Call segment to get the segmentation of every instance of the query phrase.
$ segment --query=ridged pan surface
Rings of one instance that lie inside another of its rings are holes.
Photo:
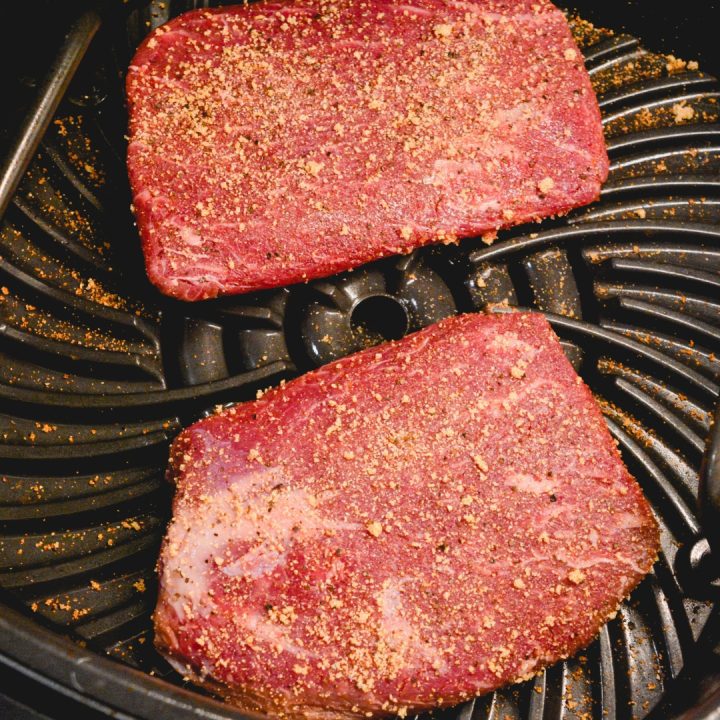
[[[246,399],[267,386],[384,339],[396,338],[457,312],[479,311],[499,305],[532,307],[547,313],[575,366],[595,392],[626,461],[652,503],[662,530],[662,554],[654,570],[585,652],[524,683],[443,713],[452,719],[641,719],[657,706],[691,657],[716,609],[702,571],[705,548],[696,508],[699,467],[720,382],[720,94],[717,82],[694,66],[645,51],[634,38],[602,31],[576,20],[575,27],[600,103],[612,168],[600,201],[569,216],[505,232],[491,247],[476,239],[388,259],[324,281],[189,306],[159,297],[146,281],[131,215],[124,157],[123,74],[135,46],[150,28],[189,8],[187,3],[155,3],[129,9],[126,27],[106,28],[94,43],[18,191],[0,230],[0,528],[0,599],[101,654],[175,683],[183,682],[152,649],[151,616],[155,599],[154,565],[169,509],[171,491],[162,480],[168,444],[178,429],[220,404]]]

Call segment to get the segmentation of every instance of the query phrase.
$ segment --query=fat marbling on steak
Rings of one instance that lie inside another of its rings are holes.
[[[523,678],[585,646],[652,565],[658,548],[658,530],[646,500],[623,464],[594,399],[570,365],[546,320],[540,314],[475,315],[450,318],[397,342],[373,348],[328,365],[190,427],[173,443],[170,474],[177,486],[172,520],[160,555],[160,595],[155,615],[156,645],[184,673],[241,708],[294,718],[337,718],[406,712],[451,704]]]
[[[127,74],[130,132],[128,165],[137,222],[142,239],[148,275],[163,292],[187,301],[284,285],[332,274],[389,254],[408,252],[419,245],[483,234],[488,241],[497,229],[563,212],[595,200],[609,169],[596,97],[563,13],[546,0],[418,0],[410,4],[377,0],[298,0],[194,11],[175,18],[150,34],[140,47]]]

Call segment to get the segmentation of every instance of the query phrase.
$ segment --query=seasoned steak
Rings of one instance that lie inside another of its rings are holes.
[[[407,712],[452,704],[525,677],[587,645],[629,592],[650,569],[658,549],[658,528],[638,485],[625,468],[592,395],[573,370],[546,320],[540,314],[474,315],[453,317],[401,340],[347,357],[185,429],[172,447],[170,476],[177,484],[174,513],[160,557],[160,594],[155,615],[156,645],[186,674],[241,708],[294,718],[335,718]]]
[[[386,255],[404,253],[424,244],[482,235],[489,241],[497,229],[559,213],[595,200],[609,171],[599,111],[586,71],[563,14],[546,0],[418,0],[412,4],[373,0],[298,0],[194,11],[177,17],[151,33],[139,48],[126,77],[131,129],[127,163],[149,278],[165,293],[187,301],[280,286],[336,273]]]

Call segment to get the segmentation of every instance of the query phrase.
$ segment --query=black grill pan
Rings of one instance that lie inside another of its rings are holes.
[[[185,684],[153,650],[150,616],[155,600],[154,564],[169,510],[170,491],[162,479],[168,444],[178,429],[221,404],[246,399],[262,388],[384,339],[394,339],[453,313],[517,306],[545,311],[572,362],[596,394],[626,462],[651,501],[662,529],[662,554],[654,570],[587,650],[532,680],[441,713],[446,720],[707,720],[720,718],[719,599],[720,595],[720,431],[712,425],[720,384],[720,94],[715,33],[720,17],[712,2],[671,8],[675,18],[661,21],[654,2],[585,4],[575,25],[600,102],[612,168],[600,201],[562,218],[508,231],[490,248],[475,240],[381,261],[329,279],[257,294],[187,305],[160,297],[145,280],[124,166],[126,120],[121,83],[134,49],[149,29],[194,6],[192,2],[124,2],[25,3],[8,12],[0,33],[28,34],[27,49],[5,59],[0,77],[6,101],[0,193],[0,718],[228,718],[241,716]],[[692,108],[692,118],[677,123],[677,107]],[[643,47],[699,61],[688,65]]]

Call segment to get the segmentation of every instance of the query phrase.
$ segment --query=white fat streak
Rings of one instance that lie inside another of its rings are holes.
[[[483,164],[467,160],[436,159],[433,163],[433,170],[431,175],[424,177],[422,183],[439,187],[449,185],[452,181],[460,176],[466,177],[476,171],[478,175],[483,175],[487,174],[487,170]],[[498,199],[489,204],[499,204]]]
[[[543,24],[546,22],[547,14],[541,15],[531,12],[525,12],[521,13],[513,13],[510,18],[514,21],[535,24]],[[491,12],[481,11],[477,13],[484,21],[493,22],[504,21],[509,17],[507,13]],[[465,3],[455,2],[455,5],[468,5],[471,3]]]
[[[643,575],[648,571],[640,566],[633,559],[626,556],[619,552],[615,553],[611,558],[606,555],[608,554],[586,555],[581,558],[575,555],[569,555],[561,549],[555,553],[556,559],[568,566],[572,568],[585,569],[605,564],[615,565],[620,562],[630,567],[639,574]]]
[[[323,517],[307,490],[283,486],[286,481],[282,469],[264,467],[256,471],[239,474],[231,479],[227,487],[205,498],[200,509],[187,507],[179,512],[170,524],[163,554],[163,566],[160,580],[166,601],[182,620],[190,614],[206,617],[214,607],[214,601],[208,594],[211,572],[222,572],[229,577],[242,576],[257,579],[272,572],[286,562],[287,552],[292,543],[329,531],[363,529],[357,524],[336,521]],[[253,542],[252,547],[243,555],[225,565],[232,553],[232,543]]]
[[[593,154],[589,151],[579,145],[571,143],[559,143],[555,143],[556,148],[563,150],[569,153],[583,157],[587,159],[593,159]]]
[[[510,331],[495,335],[487,344],[488,349],[504,351],[512,350],[515,353],[522,355],[525,360],[530,361],[534,358],[538,351],[529,343],[521,339],[517,333]]]
[[[615,526],[621,529],[632,529],[642,527],[646,524],[646,520],[644,516],[634,513],[625,512],[621,513],[614,513]]]
[[[485,163],[492,158],[503,158],[510,162],[519,160],[522,154],[517,145],[507,141],[498,139],[484,144],[483,150],[483,160],[477,162],[465,159],[439,158],[433,162],[431,173],[423,178],[422,183],[439,187],[447,186],[459,177],[465,178],[469,175],[474,175],[480,178],[487,177],[492,180],[493,173],[489,172]],[[533,115],[534,109],[531,103],[522,102],[512,107],[497,110],[488,122],[489,126],[495,128],[501,127],[511,132],[512,126],[522,120],[530,119]],[[453,140],[453,146],[458,152],[477,146],[477,136],[467,135]],[[476,212],[500,208],[502,198],[498,197],[472,206]],[[485,193],[479,193],[485,197],[494,192],[494,187],[489,183]],[[466,90],[471,93],[475,91],[475,86],[466,84]],[[482,88],[479,84],[476,92],[481,92]]]
[[[384,10],[389,11],[401,12],[402,13],[406,12],[413,15],[424,17],[428,17],[433,15],[433,12],[427,9],[408,4],[388,4],[382,6]]]
[[[433,645],[423,642],[416,628],[404,617],[403,610],[402,586],[412,582],[411,578],[405,577],[398,580],[386,580],[383,584],[383,588],[377,596],[377,602],[381,612],[380,623],[380,636],[385,638],[392,650],[401,654],[404,658],[406,668],[412,665],[423,666],[428,662],[433,663],[436,670],[441,673],[447,669],[447,663],[442,653]]]
[[[179,234],[182,241],[189,246],[197,247],[203,244],[202,236],[189,226],[185,226],[180,229]]]
[[[317,657],[317,653],[309,651],[290,640],[291,632],[289,627],[273,623],[264,615],[258,612],[250,612],[244,617],[242,625],[253,637],[255,643],[275,648],[280,648],[284,651],[290,653],[298,659],[309,659]]]
[[[538,478],[526,473],[512,472],[502,479],[505,484],[518,491],[528,493],[535,495],[540,495],[553,492],[557,486],[554,480]]]

